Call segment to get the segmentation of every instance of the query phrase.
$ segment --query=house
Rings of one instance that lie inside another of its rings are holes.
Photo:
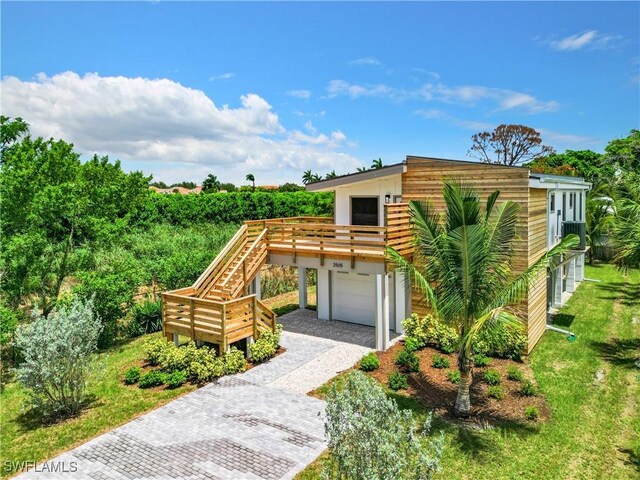
[[[153,186],[148,187],[154,191],[158,193],[165,194],[179,193],[184,195],[193,193],[197,194],[202,192],[202,186],[197,186],[192,189],[188,189],[184,187],[171,187],[164,189]]]
[[[426,313],[426,307],[403,274],[395,270],[385,257],[385,246],[390,245],[410,259],[413,251],[413,238],[407,201],[430,199],[436,209],[443,210],[442,181],[448,178],[459,179],[472,185],[484,199],[497,188],[501,191],[499,201],[512,200],[520,205],[520,218],[515,248],[514,271],[522,272],[568,233],[577,232],[584,236],[585,198],[590,185],[581,178],[535,174],[524,168],[413,156],[409,156],[402,163],[307,184],[308,191],[333,191],[335,195],[334,218],[303,217],[250,221],[245,224],[193,286],[164,294],[164,331],[167,338],[180,334],[190,334],[194,339],[218,343],[223,348],[242,338],[254,338],[262,329],[274,327],[275,315],[259,301],[259,270],[264,263],[298,267],[300,285],[306,285],[307,269],[317,269],[317,316],[323,320],[341,320],[375,327],[376,349],[383,350],[389,346],[389,331],[402,332],[401,321],[413,312]],[[558,268],[546,276],[542,273],[533,283],[521,308],[527,326],[528,350],[532,349],[545,331],[548,308],[561,305],[583,279],[584,241],[580,250],[567,254]],[[307,306],[306,288],[300,288],[300,307]]]

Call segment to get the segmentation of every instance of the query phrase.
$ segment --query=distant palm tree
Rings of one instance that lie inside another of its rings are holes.
[[[313,175],[314,175],[311,170],[308,170],[304,172],[302,176],[302,182],[305,186],[306,185],[313,182]]]
[[[202,184],[202,192],[219,192],[221,184],[215,175],[209,174]]]
[[[332,172],[327,173],[325,178],[328,179],[332,179],[337,177],[338,176],[335,171],[335,170],[330,171]]]
[[[497,333],[502,329],[522,329],[515,308],[525,296],[531,283],[548,266],[555,263],[558,256],[579,243],[577,235],[569,235],[521,274],[513,275],[512,268],[514,247],[517,231],[519,205],[509,200],[495,207],[499,191],[489,194],[484,213],[481,208],[478,193],[455,181],[445,181],[443,190],[446,212],[442,218],[427,199],[426,207],[415,201],[410,202],[410,211],[416,235],[413,264],[392,248],[388,247],[387,252],[391,261],[408,274],[423,294],[426,303],[436,318],[454,327],[458,333],[458,366],[461,375],[455,407],[456,415],[469,416],[471,404],[469,391],[472,379],[472,347],[480,332]]]
[[[381,158],[377,158],[379,159],[374,159],[372,162],[371,169],[378,169],[383,167],[382,160]]]
[[[357,170],[357,172],[363,172],[368,171],[368,168],[364,167],[358,167]]]
[[[313,183],[318,182],[322,180],[322,177],[318,174],[313,174],[311,179],[311,183]]]
[[[252,182],[252,189],[255,190],[255,178],[253,174],[250,173],[246,175],[246,180]]]

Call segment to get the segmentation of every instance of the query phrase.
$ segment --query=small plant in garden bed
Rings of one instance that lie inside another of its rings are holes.
[[[140,376],[138,384],[140,388],[149,388],[165,384],[166,374],[160,371],[153,370]]]
[[[359,368],[365,372],[369,372],[375,370],[379,368],[380,364],[379,360],[375,352],[370,352],[364,356],[360,361]]]
[[[405,349],[401,350],[396,359],[396,364],[404,370],[410,372],[418,372],[420,369],[419,363],[419,359],[415,353],[404,348]]]
[[[527,406],[524,411],[524,415],[527,420],[533,421],[537,421],[539,417],[539,412],[537,407],[533,406]]]
[[[166,376],[165,382],[168,388],[178,388],[186,382],[187,378],[186,371],[179,370],[171,373]]]
[[[415,352],[419,350],[420,348],[424,347],[419,340],[418,341],[415,337],[407,336],[404,342],[405,349],[411,352]]]
[[[484,381],[488,384],[493,386],[498,385],[501,383],[501,376],[499,372],[495,370],[491,369],[486,371],[483,377]]]
[[[473,361],[476,367],[485,367],[487,366],[491,363],[491,359],[487,356],[483,354],[477,354],[473,356]]]
[[[529,397],[529,396],[533,396],[536,394],[536,390],[535,386],[531,381],[527,380],[525,380],[522,384],[520,391],[521,395]]]
[[[124,383],[129,385],[137,383],[140,378],[141,374],[141,368],[136,366],[132,367],[131,367],[125,371],[124,378]]]
[[[459,384],[461,378],[460,371],[458,370],[451,370],[447,373],[447,377],[450,382],[454,384]]]
[[[440,355],[435,355],[432,359],[431,366],[434,368],[441,369],[448,368],[450,367],[450,363],[449,359]]]
[[[493,385],[495,386],[490,386],[488,389],[488,395],[489,397],[494,398],[500,400],[504,399],[505,395],[504,388],[498,385]]]
[[[511,366],[507,367],[507,378],[510,380],[514,381],[521,382],[524,380],[524,376],[520,369],[514,366]]]
[[[389,389],[395,390],[406,389],[408,386],[408,376],[399,372],[394,372],[389,375],[388,383]]]

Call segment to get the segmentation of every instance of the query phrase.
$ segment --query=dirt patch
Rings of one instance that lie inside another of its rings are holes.
[[[472,420],[477,423],[493,425],[505,422],[527,422],[524,413],[526,407],[535,406],[539,413],[539,421],[546,422],[551,416],[550,408],[542,395],[538,394],[528,397],[520,394],[521,382],[507,379],[507,367],[516,367],[522,372],[525,378],[535,382],[533,373],[527,364],[510,360],[492,358],[489,367],[475,367],[473,371],[473,381],[471,386]],[[409,374],[409,387],[397,393],[415,398],[437,414],[451,419],[455,418],[453,408],[457,393],[457,386],[449,381],[447,375],[450,370],[457,369],[457,357],[454,353],[448,355],[431,348],[426,348],[416,352],[420,362],[420,372]],[[404,345],[398,343],[385,352],[377,352],[381,367],[369,374],[374,378],[386,386],[390,374],[399,370],[394,360]],[[501,376],[501,385],[504,389],[505,397],[502,401],[488,397],[488,385],[482,381],[485,372],[488,368],[498,371]],[[438,369],[431,366],[432,359],[435,354],[449,358],[450,368]]]

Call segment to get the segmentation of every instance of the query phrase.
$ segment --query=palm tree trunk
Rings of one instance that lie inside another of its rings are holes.
[[[471,403],[470,398],[470,386],[472,382],[472,378],[471,359],[463,351],[459,358],[460,379],[455,406],[455,415],[461,417],[468,417],[470,414]]]

